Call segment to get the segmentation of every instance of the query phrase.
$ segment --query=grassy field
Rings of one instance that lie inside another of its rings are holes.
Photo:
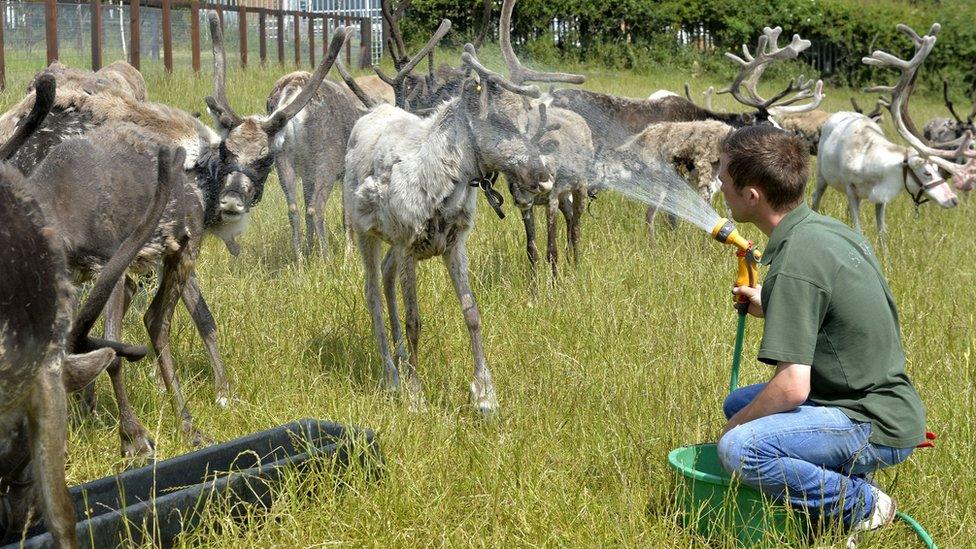
[[[466,329],[448,278],[440,261],[422,262],[418,275],[423,330],[419,361],[430,407],[412,413],[405,402],[389,398],[377,388],[379,362],[362,293],[363,274],[357,254],[343,258],[337,195],[328,206],[333,260],[298,263],[292,255],[283,196],[273,175],[263,202],[254,211],[240,257],[232,258],[216,240],[206,241],[197,272],[218,322],[221,349],[235,389],[235,400],[227,411],[216,407],[207,357],[185,310],[179,308],[173,334],[174,356],[198,427],[216,440],[226,440],[305,416],[375,428],[388,463],[382,482],[374,484],[353,477],[339,490],[326,473],[289,477],[271,510],[234,523],[219,505],[211,513],[218,524],[188,535],[183,544],[221,547],[388,546],[468,545],[485,546],[701,546],[707,543],[680,528],[672,501],[675,481],[665,462],[668,451],[680,445],[714,440],[723,425],[720,405],[727,389],[735,322],[729,292],[734,266],[732,250],[714,243],[687,223],[670,232],[660,224],[656,246],[649,246],[641,206],[606,194],[594,203],[583,224],[582,262],[574,268],[564,264],[559,282],[532,295],[521,224],[514,210],[502,221],[481,201],[478,222],[469,242],[473,287],[482,311],[484,341],[502,407],[498,419],[482,422],[467,407],[467,386],[472,366]],[[907,463],[879,477],[903,509],[918,518],[942,547],[972,546],[976,534],[976,485],[970,477],[976,461],[976,400],[973,340],[976,276],[974,272],[973,204],[967,200],[951,211],[926,204],[916,216],[906,195],[890,206],[887,247],[878,252],[899,304],[909,371],[927,406],[929,428],[941,436],[937,449],[917,452]],[[71,428],[69,482],[77,483],[123,470],[109,380],[101,379],[95,416]],[[148,360],[126,368],[136,410],[155,437],[161,459],[187,452],[169,401],[149,375],[153,363]],[[679,90],[689,74],[660,70],[644,76],[588,70],[587,88],[640,97],[660,88]],[[192,111],[201,111],[211,82],[183,72],[168,77],[149,71],[150,98]],[[266,94],[282,68],[231,73],[228,88],[231,102],[241,114],[262,112]],[[762,324],[749,322],[742,382],[764,381],[770,369],[753,360]],[[874,536],[869,546],[918,546],[909,529],[898,524]],[[143,298],[126,319],[126,340],[146,341],[140,317],[148,302]],[[825,109],[845,110],[852,92],[866,105],[873,104],[864,94],[830,88]],[[920,97],[913,101],[918,121],[942,114],[939,98]],[[826,213],[846,219],[846,200],[831,190],[825,198]],[[13,82],[1,98],[4,108],[17,100],[25,82]],[[696,91],[714,83],[706,73],[691,79]],[[743,227],[748,237],[766,242],[756,229]],[[873,219],[861,220],[874,243]],[[724,96],[717,105],[734,107]]]

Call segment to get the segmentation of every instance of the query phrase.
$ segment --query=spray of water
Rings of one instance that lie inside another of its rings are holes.
[[[671,214],[685,220],[706,231],[711,231],[721,217],[673,167],[662,159],[656,158],[646,161],[636,156],[624,153],[602,155],[596,159],[597,173],[596,184],[618,192],[627,197]]]

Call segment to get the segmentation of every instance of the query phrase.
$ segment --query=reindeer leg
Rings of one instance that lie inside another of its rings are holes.
[[[573,214],[573,206],[571,198],[570,200],[571,193],[566,193],[559,197],[558,206],[564,220],[566,228],[566,242],[567,246],[566,251],[567,257],[571,260],[576,260],[573,256],[572,236]]]
[[[853,185],[847,185],[846,192],[848,200],[852,224],[856,232],[863,234],[860,224],[859,212],[860,200],[857,196]]]
[[[61,380],[61,366],[56,359],[48,358],[32,387],[28,409],[28,425],[31,448],[31,467],[35,489],[39,496],[45,523],[58,547],[78,547],[75,528],[75,510],[67,490],[65,476],[65,465],[67,422],[67,407],[65,390]]]
[[[384,291],[390,321],[393,343],[396,355],[396,364],[398,371],[409,359],[400,322],[396,290],[397,274],[399,267],[398,259],[395,249],[391,247],[384,258],[381,267]]]
[[[534,214],[532,204],[525,207],[521,207],[521,214],[526,236],[526,250],[527,256],[534,273],[538,257],[538,253],[535,241],[535,227]]]
[[[498,403],[490,372],[487,366],[481,339],[481,320],[480,313],[470,287],[468,277],[468,259],[464,243],[460,241],[444,255],[443,259],[448,270],[455,288],[469,333],[475,367],[472,381],[470,387],[470,395],[472,403],[483,416],[491,416],[498,408]]]
[[[825,179],[818,169],[817,172],[815,188],[812,194],[811,207],[814,211],[819,212],[823,194],[827,187],[827,183]]]
[[[193,447],[201,446],[209,442],[205,436],[193,426],[193,421],[183,396],[179,381],[175,373],[170,344],[170,329],[175,306],[180,298],[187,280],[193,268],[193,253],[189,252],[185,244],[180,251],[169,255],[165,258],[160,272],[158,289],[144,317],[144,323],[150,338],[164,383],[171,396],[174,410],[180,419],[182,433]]]
[[[884,238],[886,230],[885,221],[885,215],[886,203],[882,202],[875,205],[875,214],[877,230],[880,238]]]
[[[119,431],[122,455],[128,460],[151,458],[155,455],[155,443],[138,418],[128,399],[120,358],[115,358],[109,366],[108,371],[119,412]],[[126,276],[120,279],[113,291],[105,307],[105,339],[112,341],[121,341],[122,325],[125,314],[131,303],[131,299],[136,289],[135,283],[130,277]]]
[[[400,384],[399,373],[390,354],[383,316],[383,305],[379,281],[381,268],[380,261],[380,242],[378,238],[365,234],[358,234],[359,246],[362,257],[365,274],[365,292],[366,302],[372,321],[374,335],[384,368],[383,387],[390,392],[398,392]]]
[[[315,232],[320,250],[323,258],[328,259],[330,256],[328,245],[328,233],[325,228],[324,217],[328,201],[336,184],[338,168],[330,165],[318,170],[315,177],[316,185],[313,202],[314,211],[312,215]]]
[[[650,245],[654,246],[656,241],[655,236],[654,224],[654,220],[656,216],[657,210],[657,206],[652,204],[648,206],[645,215],[645,220],[648,226],[648,232]]]
[[[318,214],[317,201],[317,197],[320,185],[314,169],[305,171],[302,178],[303,192],[305,208],[305,219],[306,229],[304,249],[305,253],[310,255],[315,246],[316,237],[319,233],[316,227],[316,218]]]
[[[582,216],[585,211],[587,196],[585,189],[585,185],[581,182],[572,193],[573,201],[573,210],[572,221],[570,230],[571,236],[570,240],[572,251],[573,261],[578,264],[579,260],[579,245],[581,234],[581,224]]]
[[[558,273],[558,252],[556,240],[557,236],[556,216],[558,208],[558,199],[554,193],[550,195],[549,202],[547,206],[547,259],[550,265],[552,274],[552,283],[555,283]]]
[[[412,405],[415,408],[423,408],[425,404],[422,384],[417,371],[418,365],[418,351],[419,339],[422,326],[417,295],[416,259],[408,254],[403,254],[399,259],[399,271],[406,315],[406,330],[409,347],[409,355],[406,368],[406,377]]]
[[[276,160],[278,178],[287,202],[289,222],[291,227],[291,236],[293,249],[298,259],[302,259],[301,238],[301,229],[295,190],[296,180],[296,173],[290,158],[285,155],[279,155]]]
[[[195,271],[190,273],[181,295],[184,304],[191,316],[199,334],[204,342],[214,372],[215,400],[218,406],[225,408],[229,405],[231,390],[227,380],[224,365],[218,348],[217,329],[215,320],[202,294]]]

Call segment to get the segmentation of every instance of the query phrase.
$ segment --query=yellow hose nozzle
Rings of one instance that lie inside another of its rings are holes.
[[[721,218],[711,231],[711,235],[719,242],[729,244],[736,247],[742,251],[747,251],[752,247],[752,243],[741,236],[731,221],[726,218]]]
[[[730,220],[722,217],[712,230],[711,234],[717,241],[731,245],[737,248],[737,273],[735,286],[745,286],[756,287],[757,281],[757,263],[761,258],[761,253],[753,247],[753,243],[741,236]],[[742,305],[749,301],[741,295],[734,299]]]

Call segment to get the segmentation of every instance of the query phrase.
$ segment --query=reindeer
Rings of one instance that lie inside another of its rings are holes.
[[[474,407],[484,415],[497,410],[498,402],[481,341],[481,317],[468,281],[468,260],[465,243],[474,223],[478,185],[488,189],[489,173],[496,171],[518,172],[523,181],[548,181],[552,178],[528,129],[534,111],[523,104],[522,97],[538,98],[541,92],[533,86],[519,86],[483,67],[472,53],[473,45],[468,44],[461,61],[477,75],[464,81],[460,95],[436,108],[430,116],[422,118],[394,106],[379,104],[358,120],[349,139],[343,197],[362,256],[366,279],[365,292],[375,338],[384,367],[383,385],[389,390],[400,389],[400,366],[405,366],[407,389],[414,405],[423,404],[423,387],[417,374],[418,342],[421,328],[416,289],[416,262],[440,254],[449,272],[468,327],[475,366],[469,393]],[[384,327],[380,280],[381,274],[388,307],[397,361],[391,355]],[[399,277],[406,310],[407,349],[403,342],[396,297],[396,278]],[[431,49],[451,24],[446,19],[424,49],[403,68],[409,68]],[[382,242],[391,246],[381,262]]]
[[[915,52],[911,59],[903,60],[882,51],[874,51],[870,57],[863,58],[863,62],[872,66],[897,68],[901,74],[896,86],[874,86],[867,91],[891,94],[885,103],[893,119],[897,131],[909,144],[909,148],[895,144],[885,138],[880,127],[866,115],[850,112],[841,112],[833,114],[824,125],[818,152],[817,181],[812,200],[813,209],[818,210],[825,189],[830,186],[847,195],[853,225],[860,232],[859,205],[861,200],[867,199],[875,204],[876,222],[879,234],[883,235],[885,206],[904,189],[911,196],[916,207],[930,198],[944,208],[956,207],[958,198],[939,173],[938,166],[949,170],[964,183],[972,180],[975,152],[968,150],[973,136],[968,131],[957,152],[931,148],[918,136],[908,115],[908,102],[918,69],[934,47],[940,26],[937,22],[923,38],[906,25],[899,24],[897,28],[913,40]],[[957,156],[964,156],[970,159],[964,167],[948,160]]]
[[[42,71],[55,76],[58,91],[74,87],[79,88],[89,94],[105,92],[126,94],[139,101],[145,101],[147,97],[147,90],[145,81],[140,72],[127,62],[123,61],[116,61],[94,72],[82,69],[68,67],[54,60],[47,68]],[[28,94],[34,91],[35,78],[28,86],[26,90]]]
[[[552,105],[575,111],[586,119],[593,133],[596,148],[609,150],[618,147],[652,123],[663,122],[687,122],[699,120],[718,120],[736,128],[750,125],[772,123],[771,117],[780,114],[800,112],[816,108],[823,99],[821,80],[815,83],[800,76],[792,80],[784,90],[767,100],[759,96],[755,88],[763,72],[774,61],[794,58],[811,43],[796,36],[786,48],[779,48],[775,42],[783,30],[779,27],[772,29],[767,27],[760,38],[756,59],[743,45],[744,59],[730,53],[725,54],[742,66],[737,77],[729,88],[718,93],[730,93],[739,101],[755,109],[752,113],[723,113],[704,108],[671,92],[653,94],[657,99],[633,99],[576,89],[552,90]],[[795,104],[805,99],[812,99],[809,103],[802,105]],[[741,89],[744,83],[746,88],[746,94]]]
[[[949,96],[949,80],[943,79],[943,95],[944,103],[953,118],[935,118],[926,123],[923,130],[924,137],[927,141],[936,145],[958,141],[966,131],[976,132],[976,126],[974,126],[974,118],[976,118],[976,100],[974,100],[972,108],[964,121],[957,113]]]
[[[365,111],[359,106],[357,98],[344,87],[324,79],[306,107],[297,113],[279,134],[275,143],[278,178],[287,200],[289,221],[292,229],[292,246],[298,259],[302,257],[301,230],[295,190],[297,178],[301,178],[305,208],[306,239],[304,254],[310,253],[316,242],[323,257],[329,258],[328,235],[324,223],[324,213],[336,181],[342,178],[347,142],[354,123]],[[308,83],[312,75],[302,70],[281,77],[275,84],[266,102],[269,114],[291,101]],[[351,235],[347,235],[347,250],[351,243]]]
[[[66,393],[84,387],[118,355],[136,361],[147,353],[146,348],[91,338],[87,336],[115,284],[156,226],[175,184],[182,152],[172,155],[168,149],[159,150],[159,180],[143,221],[137,225],[103,268],[76,320],[71,324],[73,290],[63,245],[64,234],[50,226],[41,204],[32,199],[23,175],[9,164],[0,163],[0,215],[4,220],[0,233],[0,269],[4,274],[0,283],[0,368],[6,373],[0,380],[0,425],[5,426],[0,437],[0,499],[6,512],[0,518],[0,538],[10,538],[26,530],[37,507],[58,547],[77,547],[75,512],[66,488],[64,476],[67,422]],[[0,158],[6,159],[32,134],[54,103],[55,79],[45,73],[36,80],[37,101],[17,132],[0,150]]]
[[[536,205],[546,207],[547,221],[547,257],[554,281],[558,275],[558,261],[556,219],[557,211],[561,211],[566,222],[568,252],[574,261],[578,261],[581,217],[586,205],[586,176],[593,158],[592,134],[585,120],[575,112],[555,107],[547,109],[542,101],[537,105],[541,116],[533,138],[543,154],[544,161],[554,174],[554,180],[536,183],[522,180],[519,171],[505,171],[510,193],[520,210],[526,234],[526,252],[534,273],[538,254],[535,244],[535,222],[533,210]],[[499,29],[501,51],[508,68],[510,80],[519,85],[529,82],[582,84],[585,79],[582,75],[533,71],[524,67],[514,52],[511,42],[511,18],[516,0],[504,0],[502,8]]]

